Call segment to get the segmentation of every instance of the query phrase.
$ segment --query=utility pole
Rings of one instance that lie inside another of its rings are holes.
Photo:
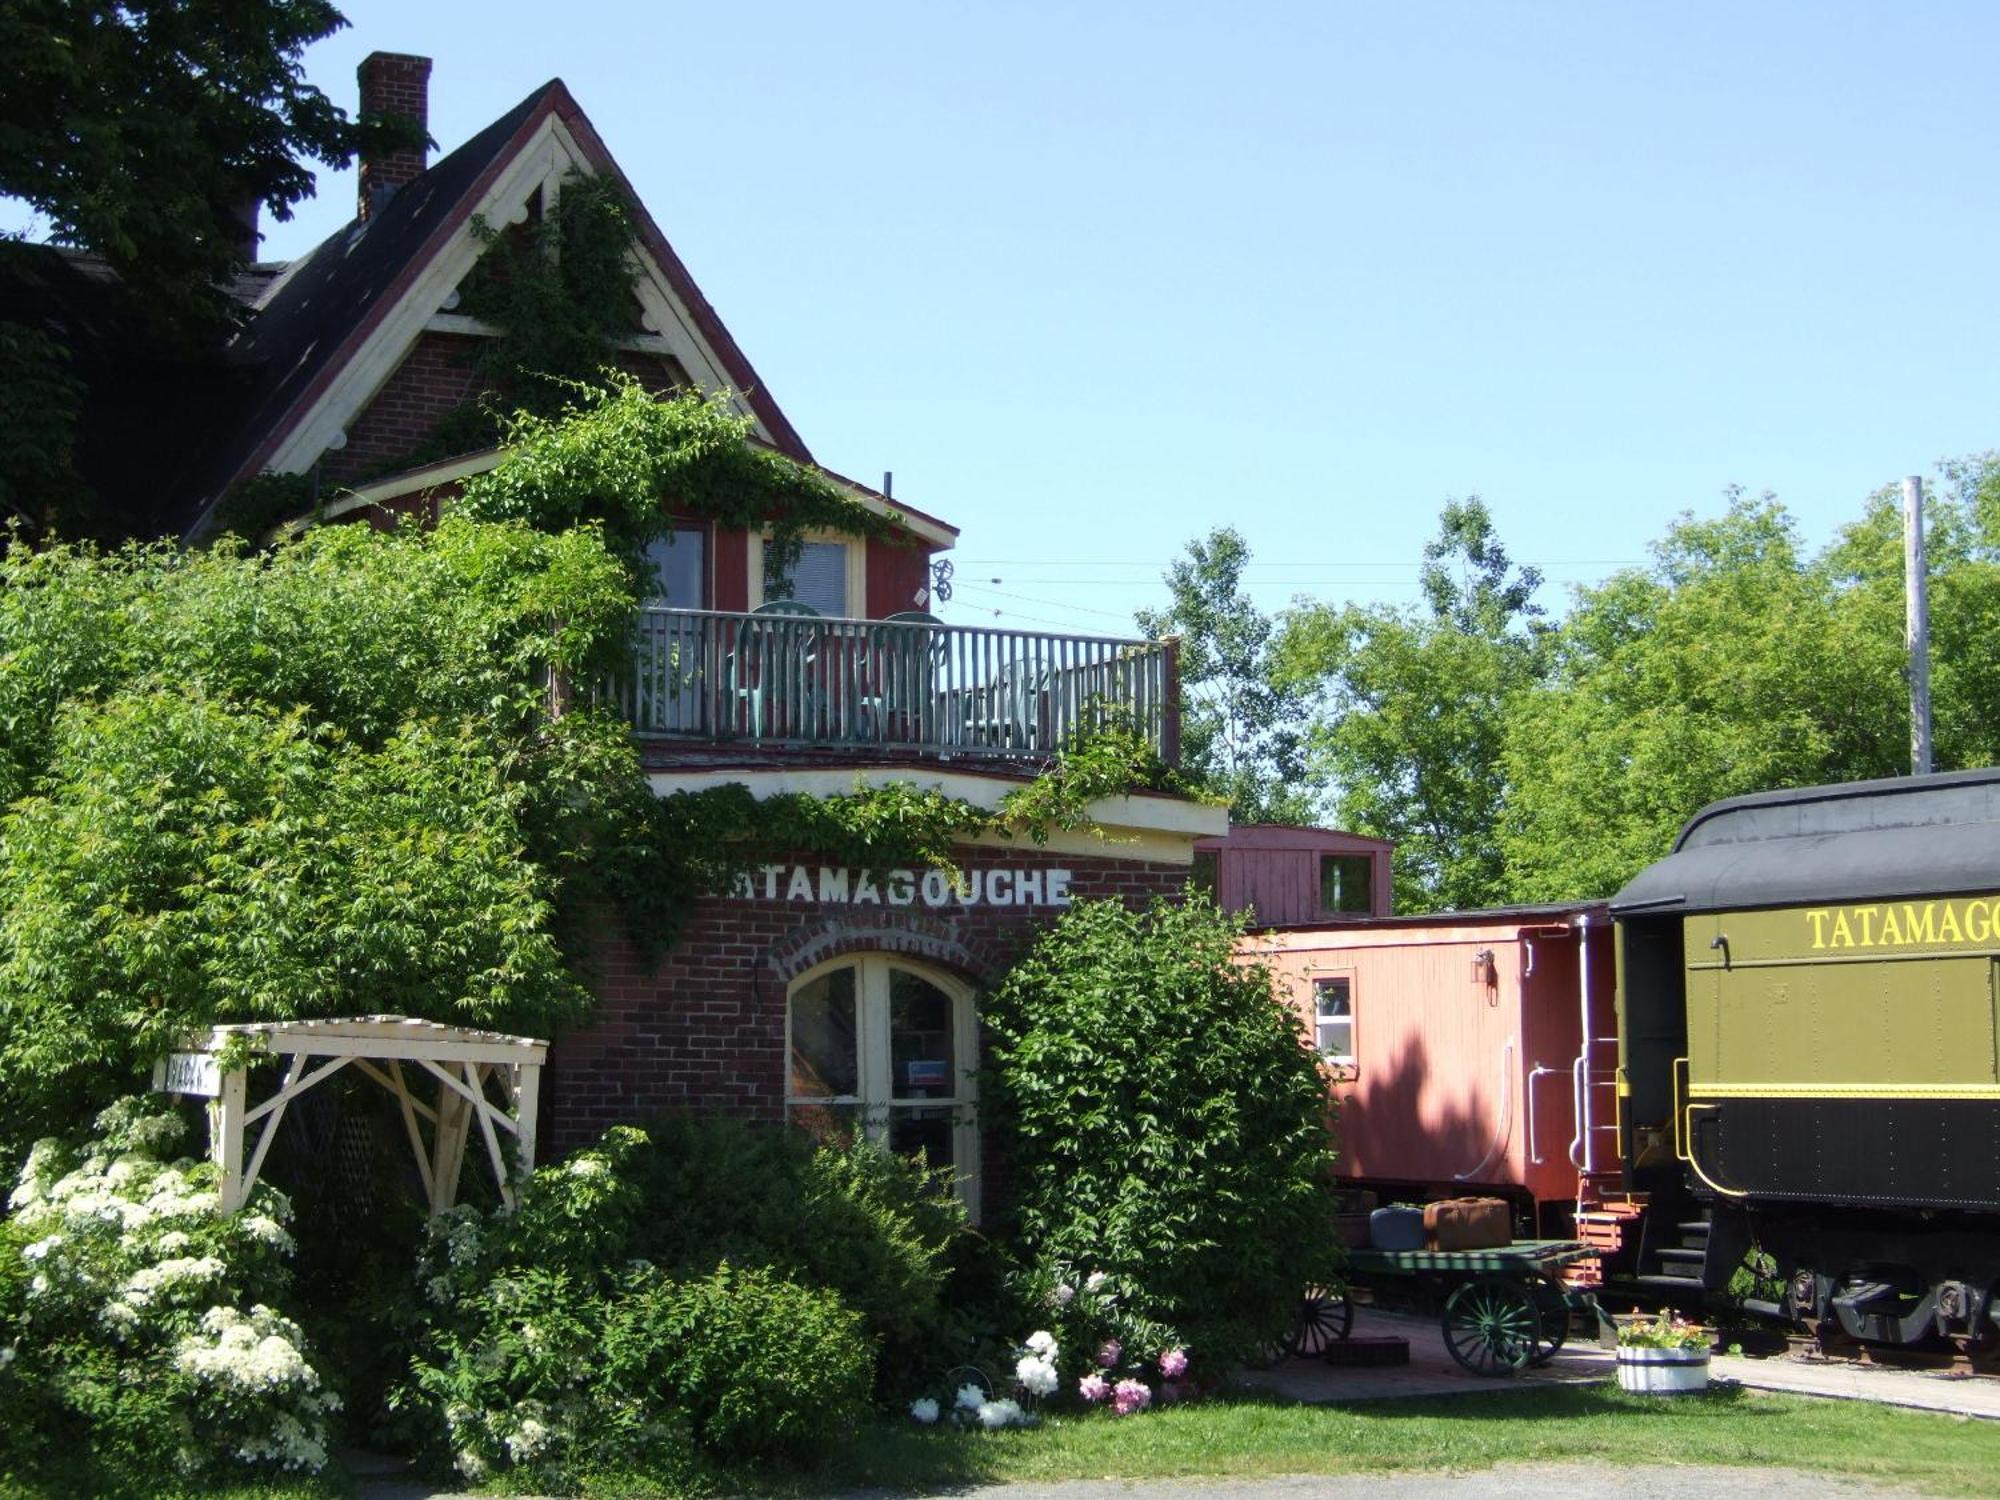
[[[1910,694],[1912,774],[1929,774],[1932,769],[1932,755],[1929,668],[1929,640],[1922,479],[1913,475],[1903,481],[1905,547],[1907,672]]]

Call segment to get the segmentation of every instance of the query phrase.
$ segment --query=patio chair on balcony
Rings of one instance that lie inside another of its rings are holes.
[[[863,648],[854,660],[853,735],[870,743],[922,744],[937,734],[939,686],[949,655],[949,638],[942,629],[887,628],[920,626],[941,627],[943,622],[928,612],[903,610],[868,628]]]
[[[1016,753],[1051,748],[1043,710],[1055,675],[1049,664],[1031,659],[1012,662],[1003,667],[988,684],[963,695],[961,702],[964,716],[959,727],[965,746],[1003,753]]]
[[[736,645],[725,659],[725,701],[731,705],[731,729],[744,725],[752,739],[797,737],[808,722],[819,639],[818,627],[795,622],[820,619],[818,610],[793,600],[776,600],[762,605],[738,623]]]

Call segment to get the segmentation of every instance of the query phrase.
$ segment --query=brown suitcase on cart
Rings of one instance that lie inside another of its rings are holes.
[[[1425,1228],[1431,1249],[1442,1251],[1472,1250],[1505,1247],[1511,1243],[1511,1212],[1506,1201],[1495,1198],[1461,1198],[1428,1203],[1424,1210]]]

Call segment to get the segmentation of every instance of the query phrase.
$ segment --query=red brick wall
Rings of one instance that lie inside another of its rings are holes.
[[[786,991],[791,978],[821,962],[848,952],[897,951],[957,973],[982,990],[998,980],[1033,936],[1059,913],[1057,907],[794,904],[762,898],[761,885],[756,899],[709,900],[660,964],[646,965],[621,932],[606,932],[596,949],[598,1021],[552,1047],[544,1088],[543,1157],[553,1157],[596,1138],[605,1128],[678,1108],[777,1121],[784,1117]],[[969,850],[961,866],[969,875],[1004,868],[1071,870],[1071,897],[1120,897],[1135,903],[1154,895],[1179,895],[1187,880],[1186,866],[1045,854],[1034,850]],[[825,861],[802,854],[786,863],[816,868]]]
[[[480,388],[472,357],[483,341],[475,336],[424,332],[370,404],[348,427],[346,447],[324,454],[322,474],[327,485],[354,485],[366,476],[382,472],[385,465],[404,458],[429,437],[444,416],[473,396]]]

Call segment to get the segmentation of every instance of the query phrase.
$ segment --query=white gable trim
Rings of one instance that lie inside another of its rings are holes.
[[[264,467],[283,473],[306,473],[332,442],[368,408],[486,248],[467,228],[452,238],[374,328],[363,345],[291,427]],[[672,354],[700,389],[727,392],[733,409],[750,418],[759,437],[771,442],[770,433],[728,377],[718,355],[698,333],[688,309],[673,294],[660,268],[641,246],[633,254],[640,273],[634,287],[649,326],[661,343],[646,340],[652,352]],[[473,209],[491,222],[520,222],[528,196],[539,187],[548,189],[551,204],[562,180],[571,173],[593,174],[594,167],[567,128],[551,114],[493,183]]]

